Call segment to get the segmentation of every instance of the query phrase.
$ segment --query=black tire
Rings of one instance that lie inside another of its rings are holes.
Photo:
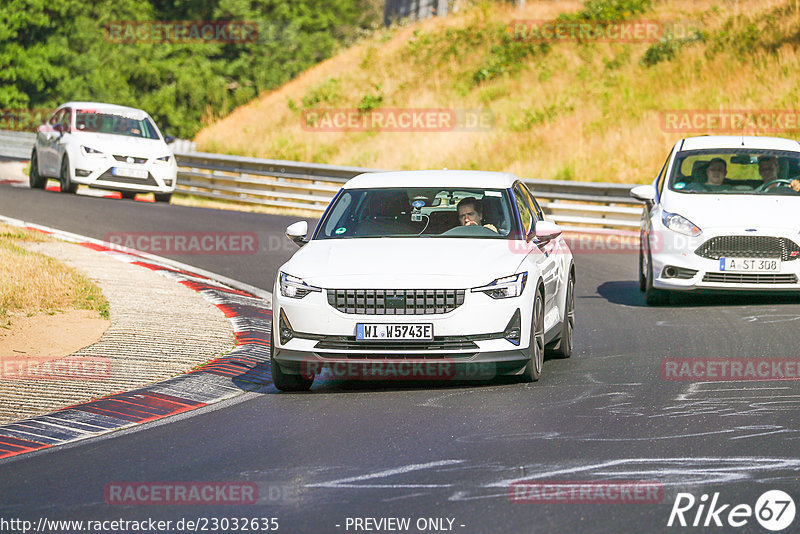
[[[62,193],[75,194],[77,190],[78,186],[71,181],[71,177],[69,165],[69,160],[66,154],[62,160],[59,179]]]
[[[172,193],[163,193],[165,194],[154,193],[154,198],[156,202],[163,202],[169,204],[171,200],[172,196]]]
[[[30,164],[29,179],[29,184],[31,189],[44,189],[48,179],[41,175],[38,170],[38,157],[37,153],[34,149],[31,156]]]
[[[668,291],[658,289],[653,287],[653,274],[652,257],[648,252],[648,267],[646,275],[645,299],[648,306],[662,306],[668,304],[670,300],[670,296]]]
[[[539,380],[543,368],[545,344],[544,341],[544,300],[541,292],[537,289],[533,307],[532,316],[531,336],[529,344],[529,360],[526,364],[522,374],[523,381],[528,382],[534,382]]]
[[[564,320],[562,323],[560,338],[558,345],[552,352],[555,357],[560,358],[569,358],[572,354],[573,350],[575,317],[574,300],[574,289],[575,279],[573,273],[571,273],[568,280],[568,284],[566,290],[565,315]]]
[[[306,378],[301,375],[296,375],[286,374],[282,371],[280,366],[273,357],[274,351],[271,342],[270,349],[270,364],[272,379],[273,383],[278,390],[289,392],[308,391],[313,383],[313,379]]]
[[[638,276],[639,286],[640,291],[644,292],[646,289],[646,284],[647,284],[645,271],[644,256],[643,246],[640,246],[639,253],[639,272]]]
[[[133,191],[120,191],[121,195],[123,199],[135,199],[135,198],[138,193]]]

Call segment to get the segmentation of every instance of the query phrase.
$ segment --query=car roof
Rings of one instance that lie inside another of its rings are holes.
[[[684,139],[680,151],[691,150],[714,149],[720,148],[725,149],[747,148],[756,149],[766,149],[796,151],[800,152],[800,142],[794,140],[776,137],[748,136],[699,136]]]
[[[139,116],[149,116],[146,112],[140,109],[126,106],[98,102],[70,101],[58,107],[64,107],[89,109],[101,112],[115,113],[119,114]]]
[[[402,188],[452,187],[505,189],[510,188],[519,179],[516,175],[508,173],[485,171],[451,170],[418,170],[416,171],[400,171],[365,173],[354,177],[344,184],[343,188],[348,189],[377,188],[388,188],[395,187]]]

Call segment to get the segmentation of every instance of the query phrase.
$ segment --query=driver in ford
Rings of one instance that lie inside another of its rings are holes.
[[[778,174],[778,161],[776,157],[772,156],[763,156],[758,158],[758,165],[759,173],[765,185],[779,179]],[[800,191],[800,180],[794,179],[788,184],[794,191]]]

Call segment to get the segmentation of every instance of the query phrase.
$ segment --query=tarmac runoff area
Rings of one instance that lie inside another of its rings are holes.
[[[221,310],[197,292],[150,269],[120,261],[112,256],[75,244],[58,241],[28,244],[28,249],[54,258],[77,269],[98,284],[109,303],[111,324],[99,341],[65,358],[54,359],[43,353],[33,358],[10,355],[0,357],[0,424],[16,421],[121,391],[127,391],[186,372],[197,366],[219,357],[233,348],[236,342],[232,325]],[[55,331],[48,334],[57,337],[60,332]]]
[[[0,396],[3,420],[15,422],[0,423],[0,461],[148,423],[238,397],[249,392],[273,391],[269,360],[272,314],[270,293],[226,277],[135,250],[112,248],[109,243],[0,216],[3,223],[44,231],[65,242],[38,246],[40,250],[78,268],[99,284],[110,304],[111,325],[99,341],[38,371],[38,377],[22,377],[18,368],[14,377],[0,377]]]

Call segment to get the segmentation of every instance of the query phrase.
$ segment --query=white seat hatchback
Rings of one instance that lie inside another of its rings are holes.
[[[59,180],[62,192],[75,193],[80,184],[94,188],[119,191],[124,198],[132,198],[138,193],[154,193],[156,201],[169,202],[176,185],[177,167],[174,155],[152,118],[146,112],[134,108],[94,102],[69,102],[59,107],[38,130],[31,157],[30,188],[43,188],[50,177]]]

